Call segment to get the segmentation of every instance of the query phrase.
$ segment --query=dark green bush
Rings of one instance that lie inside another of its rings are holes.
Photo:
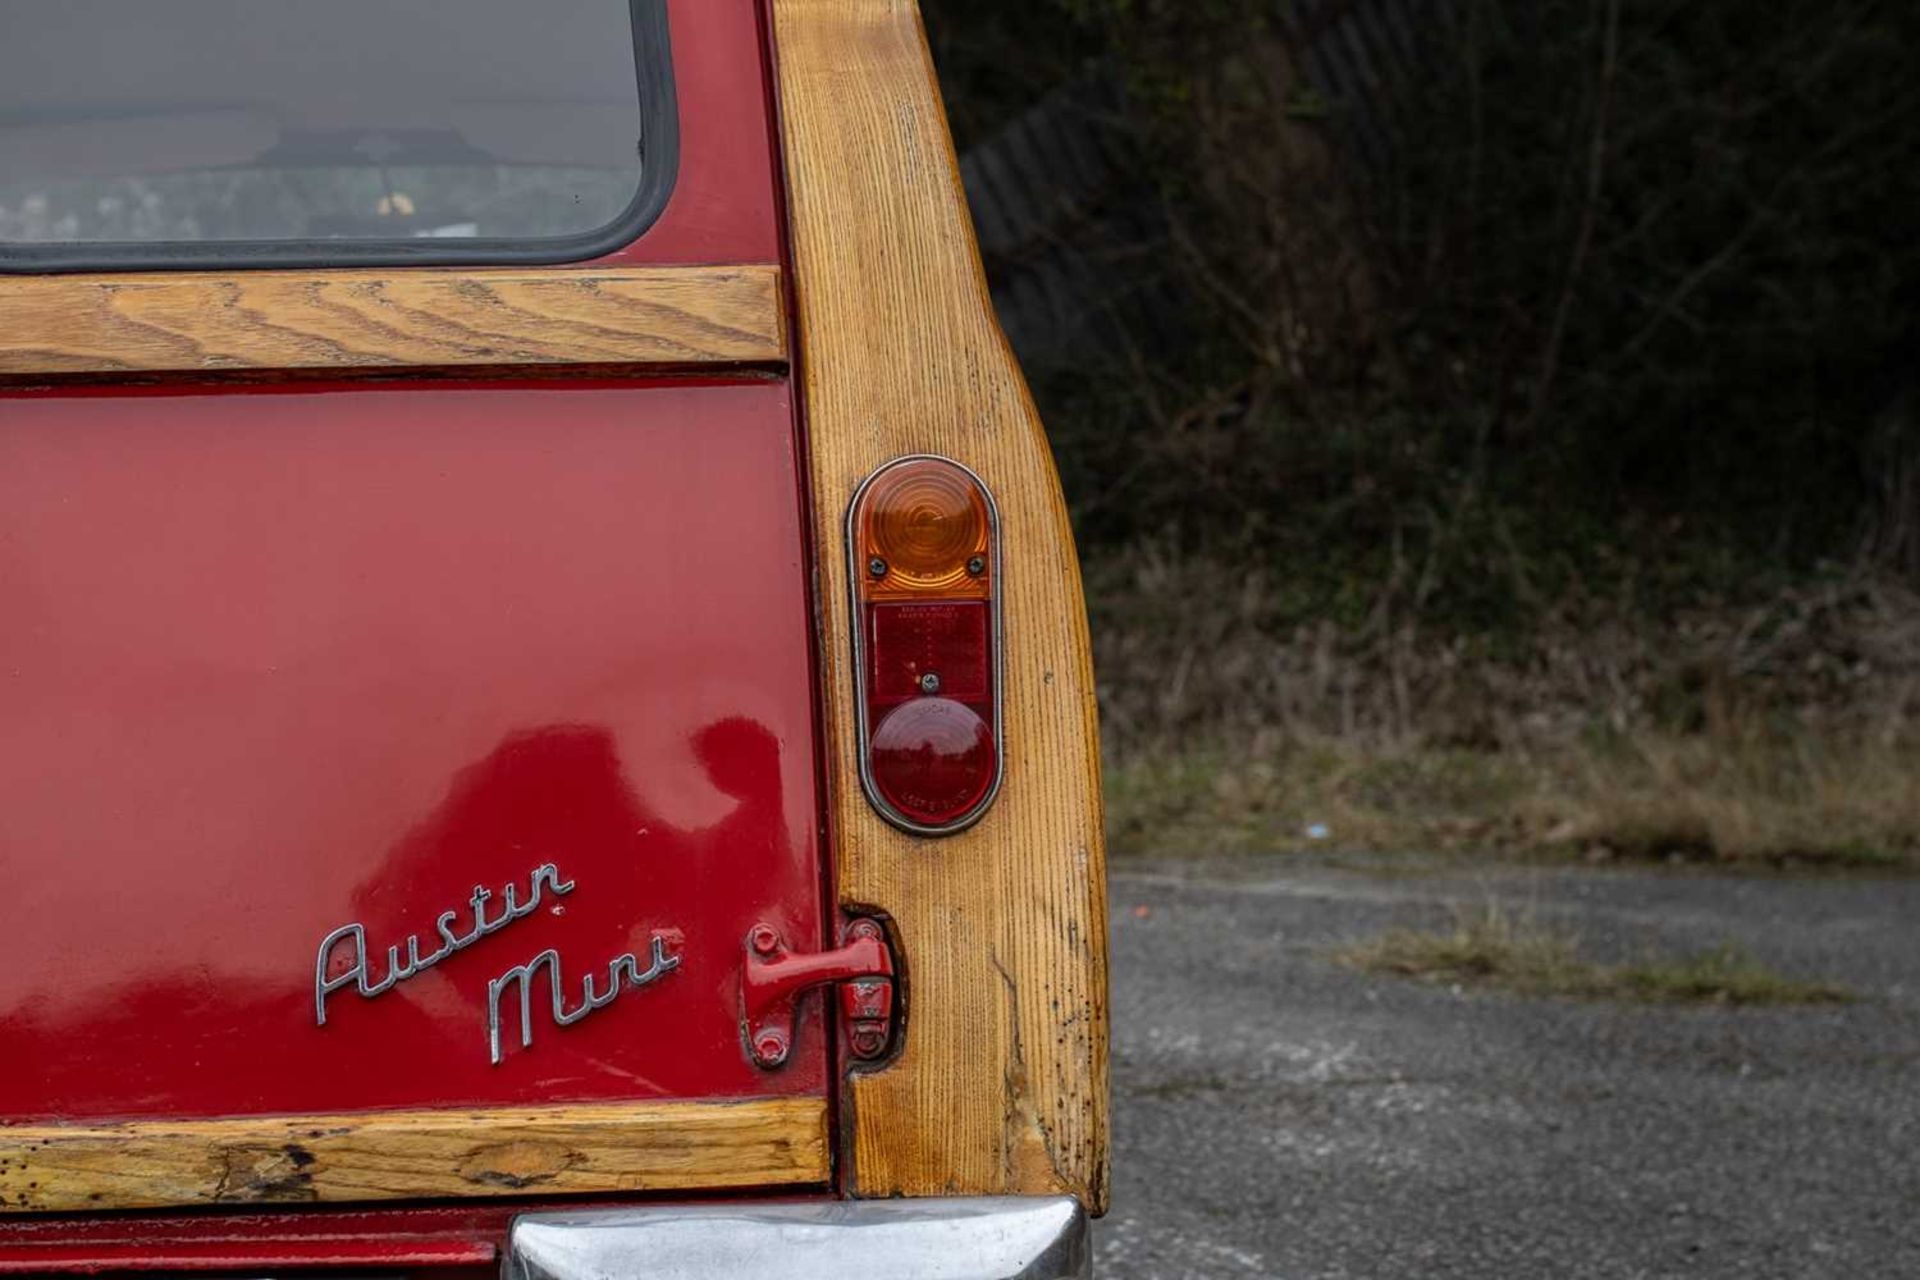
[[[1302,614],[1340,610],[1401,574],[1410,604],[1447,610],[1459,624],[1499,626],[1568,586],[1683,554],[1687,567],[1661,571],[1692,593],[1871,549],[1920,571],[1920,433],[1913,421],[1920,194],[1920,6],[1889,0],[1441,0],[1406,4],[1415,48],[1361,102],[1331,97],[1298,72],[1316,20],[1339,0],[927,0],[935,47],[963,146],[985,139],[1048,88],[1099,68],[1125,83],[1127,108],[1107,126],[1138,163],[1118,203],[1153,213],[1118,269],[1165,276],[1180,313],[1146,333],[1122,328],[1097,354],[1033,371],[1084,538],[1093,549],[1153,536],[1264,559],[1296,577]]]

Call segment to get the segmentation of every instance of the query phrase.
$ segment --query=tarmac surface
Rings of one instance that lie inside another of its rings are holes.
[[[1429,1278],[1920,1278],[1920,879],[1737,878],[1668,872],[1469,870],[1395,860],[1371,871],[1256,860],[1121,864],[1112,874],[1115,1170],[1113,1213],[1095,1228],[1096,1274],[1106,1280]],[[1843,983],[1862,997],[1852,1006],[1771,1009],[1650,1007],[1521,997],[1356,974],[1331,962],[1328,950],[1400,926],[1445,926],[1455,908],[1493,899],[1578,934],[1583,956],[1613,961],[1737,942],[1787,976]]]

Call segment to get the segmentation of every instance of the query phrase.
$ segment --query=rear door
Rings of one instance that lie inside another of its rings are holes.
[[[826,943],[808,572],[759,25],[752,0],[571,0],[566,4],[261,0],[0,0],[0,884],[0,1196],[11,1213],[178,1205],[820,1185],[826,1180],[830,1044],[816,1001],[804,1002],[785,1065],[763,1070],[741,1044],[742,941],[762,923],[800,950]]]

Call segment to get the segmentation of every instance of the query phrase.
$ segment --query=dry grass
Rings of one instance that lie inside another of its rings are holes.
[[[1920,868],[1920,751],[1869,743],[1821,742],[1803,735],[1783,740],[1722,741],[1648,736],[1622,748],[1584,753],[1571,762],[1565,795],[1566,820],[1554,833],[1565,844],[1602,854],[1749,864]]]
[[[1109,838],[1117,854],[1304,851],[1313,849],[1423,851],[1508,846],[1525,831],[1514,814],[1527,806],[1533,780],[1511,760],[1494,753],[1439,749],[1374,752],[1335,743],[1289,744],[1263,754],[1223,747],[1143,754],[1111,765],[1107,775]]]
[[[1659,621],[1590,601],[1549,612],[1519,645],[1436,638],[1378,616],[1352,628],[1279,626],[1284,611],[1267,579],[1146,551],[1093,568],[1098,656],[1109,767],[1110,836],[1118,853],[1319,849],[1500,851],[1757,866],[1920,868],[1920,597],[1888,582],[1856,577],[1781,593],[1757,605],[1693,610]]]
[[[1571,590],[1558,604],[1536,604],[1514,634],[1448,634],[1420,620],[1431,602],[1401,580],[1418,577],[1418,567],[1395,565],[1370,604],[1355,585],[1354,621],[1290,623],[1300,606],[1285,582],[1258,569],[1188,558],[1149,545],[1087,566],[1106,731],[1123,752],[1169,740],[1221,737],[1258,743],[1329,741],[1372,748],[1430,744],[1505,748],[1604,733],[1636,735],[1650,728],[1736,739],[1803,731],[1815,737],[1891,745],[1920,741],[1920,593],[1861,571],[1774,592],[1758,601],[1665,607]]]
[[[1773,971],[1743,949],[1729,943],[1679,958],[1649,958],[1629,965],[1603,966],[1580,958],[1575,939],[1515,916],[1494,903],[1459,915],[1447,931],[1396,930],[1377,940],[1340,950],[1334,958],[1352,968],[1432,983],[1486,986],[1527,995],[1658,1004],[1707,1004],[1741,1006],[1770,1006],[1845,1003],[1855,998],[1848,990],[1832,984],[1792,979]]]
[[[1696,863],[1731,868],[1920,870],[1920,749],[1805,741],[1725,743],[1649,732],[1636,739],[1493,749],[1290,744],[1263,754],[1220,747],[1139,755],[1113,764],[1108,773],[1110,839],[1117,854],[1339,851],[1477,853]]]

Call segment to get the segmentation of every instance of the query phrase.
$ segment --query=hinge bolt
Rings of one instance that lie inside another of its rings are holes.
[[[869,1060],[880,1057],[886,1048],[886,1033],[882,1026],[869,1024],[856,1027],[850,1035],[850,1046],[854,1055],[863,1060]]]
[[[786,1061],[790,1047],[787,1035],[778,1029],[766,1029],[757,1034],[754,1044],[757,1059],[762,1067],[778,1067]]]
[[[750,945],[757,954],[770,957],[779,950],[779,935],[773,928],[763,923],[754,927],[749,937]]]

